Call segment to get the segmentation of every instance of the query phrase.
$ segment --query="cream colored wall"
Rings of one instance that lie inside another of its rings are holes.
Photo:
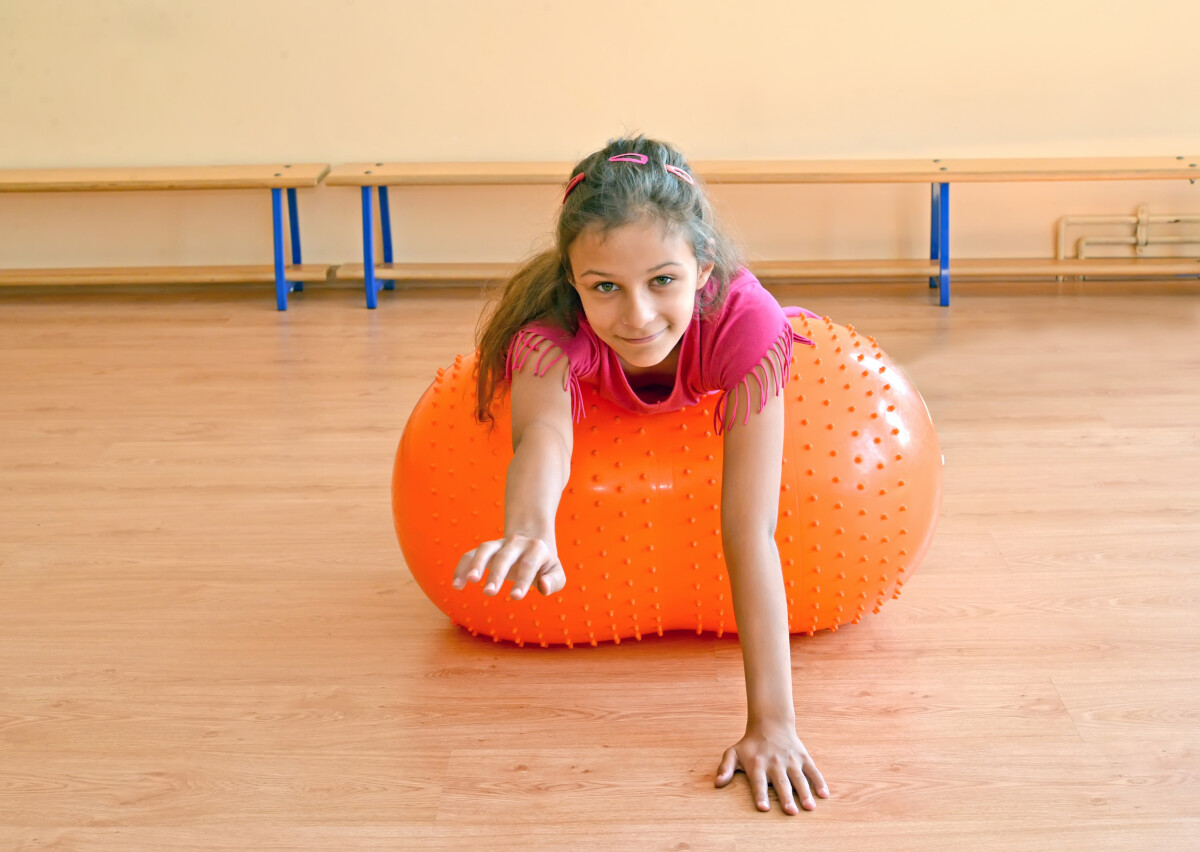
[[[629,128],[670,139],[694,158],[1200,154],[1200,82],[1194,58],[1200,7],[1194,0],[1131,4],[1044,0],[804,3],[795,0],[651,2],[297,0],[3,0],[0,11],[0,167],[88,166],[384,159],[573,159]],[[263,262],[270,235],[266,198],[239,194],[0,195],[0,266]],[[716,188],[717,203],[758,257],[919,255],[927,245],[927,188],[887,187]],[[1145,201],[1157,212],[1200,211],[1200,187],[1183,184],[1059,185],[955,188],[953,250],[960,255],[1049,255],[1055,219],[1064,213],[1126,212]],[[396,194],[398,251],[412,259],[510,260],[540,242],[554,212],[558,191],[543,189],[406,190]],[[358,199],[355,190],[324,187],[301,196],[306,259],[343,263],[358,254]],[[72,233],[72,246],[59,245],[60,230]]]

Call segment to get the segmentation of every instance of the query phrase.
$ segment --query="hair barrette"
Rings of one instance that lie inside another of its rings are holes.
[[[623,162],[644,165],[649,162],[648,156],[643,154],[628,152],[609,157],[608,162]],[[692,176],[685,170],[670,164],[664,164],[664,169],[678,178],[694,186],[695,182]],[[572,191],[581,183],[585,181],[586,173],[581,173],[571,178],[564,191],[562,203],[565,204]]]
[[[570,194],[580,183],[584,181],[586,176],[585,173],[580,173],[571,179],[565,189],[563,196],[563,204],[565,204],[567,199]]]
[[[669,164],[665,164],[664,167],[667,171],[691,185],[695,185],[694,179],[689,173],[682,169]]]

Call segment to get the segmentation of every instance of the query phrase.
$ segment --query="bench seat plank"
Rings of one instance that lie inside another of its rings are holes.
[[[798,278],[828,278],[837,279],[911,277],[927,277],[939,274],[937,261],[914,259],[894,260],[838,260],[762,261],[749,263],[750,268],[759,279]]]
[[[385,280],[478,281],[503,280],[516,271],[518,264],[497,262],[477,262],[473,263],[451,262],[442,263],[428,262],[424,263],[380,263],[375,266],[377,278]],[[364,263],[350,263],[337,266],[334,276],[337,280],[364,281]]]
[[[148,191],[163,190],[307,188],[316,186],[329,170],[328,164],[270,164],[258,165],[155,167],[76,169],[0,169],[0,192]]]
[[[1103,276],[1107,277],[1200,275],[1200,258],[1128,258],[1096,259],[993,258],[951,260],[950,267],[952,275],[963,278],[1000,277]],[[751,262],[749,266],[756,276],[765,281],[784,279],[822,279],[927,278],[938,273],[937,261],[917,259],[896,260],[849,260],[765,261]],[[502,281],[516,270],[517,265],[509,263],[427,263],[377,264],[375,273],[378,279],[400,281]],[[363,281],[364,265],[355,263],[342,265],[335,270],[336,280]]]
[[[947,170],[943,179],[953,182],[1090,181],[1121,180],[1200,180],[1200,155],[1171,157],[1059,158],[945,160],[942,164]]]
[[[0,269],[0,285],[9,286],[32,285],[84,285],[270,283],[276,282],[274,265],[228,265],[224,266],[191,266]],[[285,266],[285,274],[288,281],[319,282],[327,280],[331,267],[327,264],[302,264]]]
[[[841,160],[829,161],[807,160],[720,160],[696,161],[692,166],[709,183],[757,184],[762,183],[919,183],[1127,180],[1200,179],[1200,157],[1188,157],[997,159],[894,160]]]
[[[1200,275],[1200,258],[1087,258],[1083,259],[1023,258],[952,258],[949,265],[952,276],[963,278],[981,277],[1066,276],[1157,276]],[[783,278],[842,279],[897,277],[926,278],[938,274],[937,261],[913,260],[836,260],[832,261],[764,261],[750,264],[751,269],[762,279]]]
[[[694,160],[691,167],[709,184],[832,183],[910,183],[1096,180],[1160,180],[1200,178],[1200,156],[1163,157],[974,159],[838,160]],[[424,162],[347,164],[332,169],[325,182],[332,186],[477,185],[560,185],[565,183],[573,166],[567,162]]]
[[[404,162],[400,163],[359,163],[340,165],[331,170],[325,181],[329,186],[468,185],[550,185],[566,183],[574,164],[563,162]]]
[[[1200,258],[1070,258],[1064,259],[1018,258],[950,260],[951,275],[962,277],[1080,276],[1102,276],[1107,277],[1200,275]]]
[[[777,184],[872,183],[933,183],[946,180],[944,168],[938,160],[926,159],[906,160],[698,160],[691,164],[694,171],[708,184]]]

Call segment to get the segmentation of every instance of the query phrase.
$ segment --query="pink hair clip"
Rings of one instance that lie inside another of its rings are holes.
[[[665,164],[664,167],[667,171],[679,178],[694,186],[695,184],[694,180],[691,175],[684,170],[669,164]]]
[[[565,189],[562,203],[565,204],[567,199],[572,191],[582,182],[584,181],[586,176],[585,173],[580,173],[570,180]]]
[[[644,165],[649,162],[648,156],[643,154],[628,152],[609,157],[608,162],[623,162]],[[696,185],[693,177],[686,171],[670,164],[664,164],[665,170],[691,185]],[[572,191],[585,180],[585,173],[580,173],[570,180],[564,191],[562,204],[565,204]]]

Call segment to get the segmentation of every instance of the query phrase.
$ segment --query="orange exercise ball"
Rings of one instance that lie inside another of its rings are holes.
[[[452,367],[440,371],[409,417],[396,457],[392,485],[394,523],[406,563],[424,592],[457,625],[495,639],[547,645],[615,641],[674,630],[737,632],[720,535],[722,438],[714,433],[713,414],[717,394],[678,412],[650,415],[630,414],[582,386],[586,417],[576,425],[571,475],[558,510],[556,528],[559,556],[567,576],[567,588],[547,598],[534,591],[521,601],[483,595],[481,583],[456,591],[450,583],[459,558],[482,541],[502,538],[505,475],[512,453],[507,398],[497,406],[494,429],[474,421],[473,356],[459,356]],[[786,395],[786,427],[777,538],[792,633],[809,633],[854,622],[897,595],[930,545],[941,501],[942,457],[931,418],[917,390],[871,338],[829,321],[795,317],[792,325],[815,346],[795,345]]]

